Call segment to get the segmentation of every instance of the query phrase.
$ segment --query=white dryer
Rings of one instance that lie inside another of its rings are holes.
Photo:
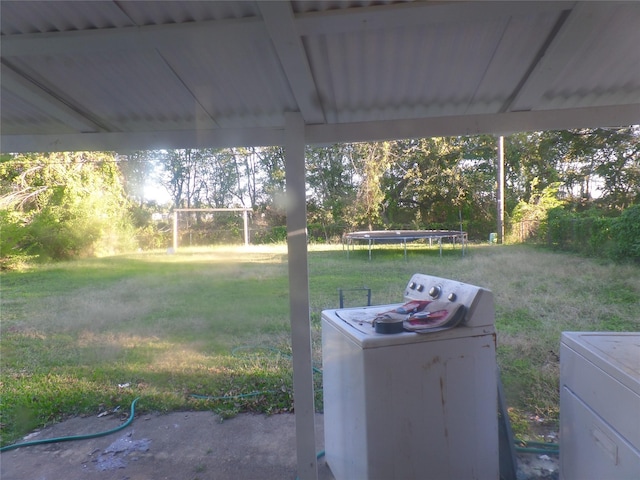
[[[565,480],[640,480],[640,332],[562,332],[560,359],[560,479]]]

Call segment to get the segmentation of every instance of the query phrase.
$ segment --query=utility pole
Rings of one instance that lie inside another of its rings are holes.
[[[497,204],[497,223],[498,243],[503,244],[504,242],[504,137],[499,135],[498,140],[498,181]]]

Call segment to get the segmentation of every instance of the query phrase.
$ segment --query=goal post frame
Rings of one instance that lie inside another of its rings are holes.
[[[177,252],[178,248],[178,214],[182,212],[243,212],[244,236],[244,246],[249,246],[248,212],[253,210],[250,208],[179,208],[173,210],[173,253]]]

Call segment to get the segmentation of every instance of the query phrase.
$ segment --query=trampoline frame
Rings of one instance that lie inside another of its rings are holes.
[[[381,243],[398,243],[404,245],[404,257],[406,260],[407,254],[407,242],[423,239],[428,239],[430,247],[436,239],[438,243],[440,256],[442,256],[442,240],[450,240],[454,247],[458,241],[462,247],[462,256],[464,256],[467,242],[467,232],[462,231],[444,230],[379,230],[377,231],[364,231],[350,232],[343,235],[343,250],[345,245],[347,249],[347,259],[351,249],[355,249],[355,243],[368,243],[368,251],[369,261],[372,257],[372,248],[376,242]]]

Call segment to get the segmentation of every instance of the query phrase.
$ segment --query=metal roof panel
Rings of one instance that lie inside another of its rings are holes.
[[[606,8],[599,7],[597,16],[590,11],[588,21],[581,22],[579,30],[580,40],[574,47],[573,54],[567,61],[562,69],[548,86],[540,105],[540,109],[583,107],[591,105],[621,104],[640,99],[640,4],[636,4],[636,8],[628,9],[616,3]]]
[[[137,25],[156,25],[197,22],[216,20],[222,20],[255,17],[259,15],[254,2],[224,1],[179,1],[135,0],[137,1],[119,2],[119,6],[132,20]]]
[[[0,18],[0,34],[5,35],[46,33],[126,27],[134,25],[132,21],[118,6],[117,2],[105,1],[94,1],[89,5],[85,3],[76,1],[26,1],[2,0],[1,4],[2,14]]]
[[[0,101],[3,143],[19,133],[43,136],[77,134],[72,141],[98,143],[104,134],[125,134],[125,139],[176,138],[176,143],[195,138],[225,139],[224,131],[234,129],[233,138],[248,138],[239,131],[247,128],[258,140],[282,138],[272,130],[284,128],[286,112],[299,112],[318,138],[347,138],[352,131],[357,139],[385,137],[397,120],[419,122],[401,131],[417,131],[437,125],[430,120],[444,121],[445,127],[434,131],[455,131],[454,123],[480,131],[506,128],[502,115],[525,112],[565,112],[561,115],[516,116],[518,126],[527,125],[526,118],[536,118],[535,124],[580,125],[611,121],[617,114],[626,122],[640,120],[640,2],[507,1],[503,2],[290,1],[268,2],[242,1],[84,1],[28,2],[5,0],[1,2],[0,28],[2,35],[2,97]],[[62,145],[60,138],[51,137],[43,145]],[[192,129],[200,134],[182,135]]]
[[[13,113],[9,120],[2,121],[2,135],[27,135],[34,131],[34,129],[47,133],[54,133],[58,132],[67,133],[72,133],[75,131],[63,122],[35,107],[31,103],[16,95],[4,88],[0,90],[3,108],[7,108]]]

